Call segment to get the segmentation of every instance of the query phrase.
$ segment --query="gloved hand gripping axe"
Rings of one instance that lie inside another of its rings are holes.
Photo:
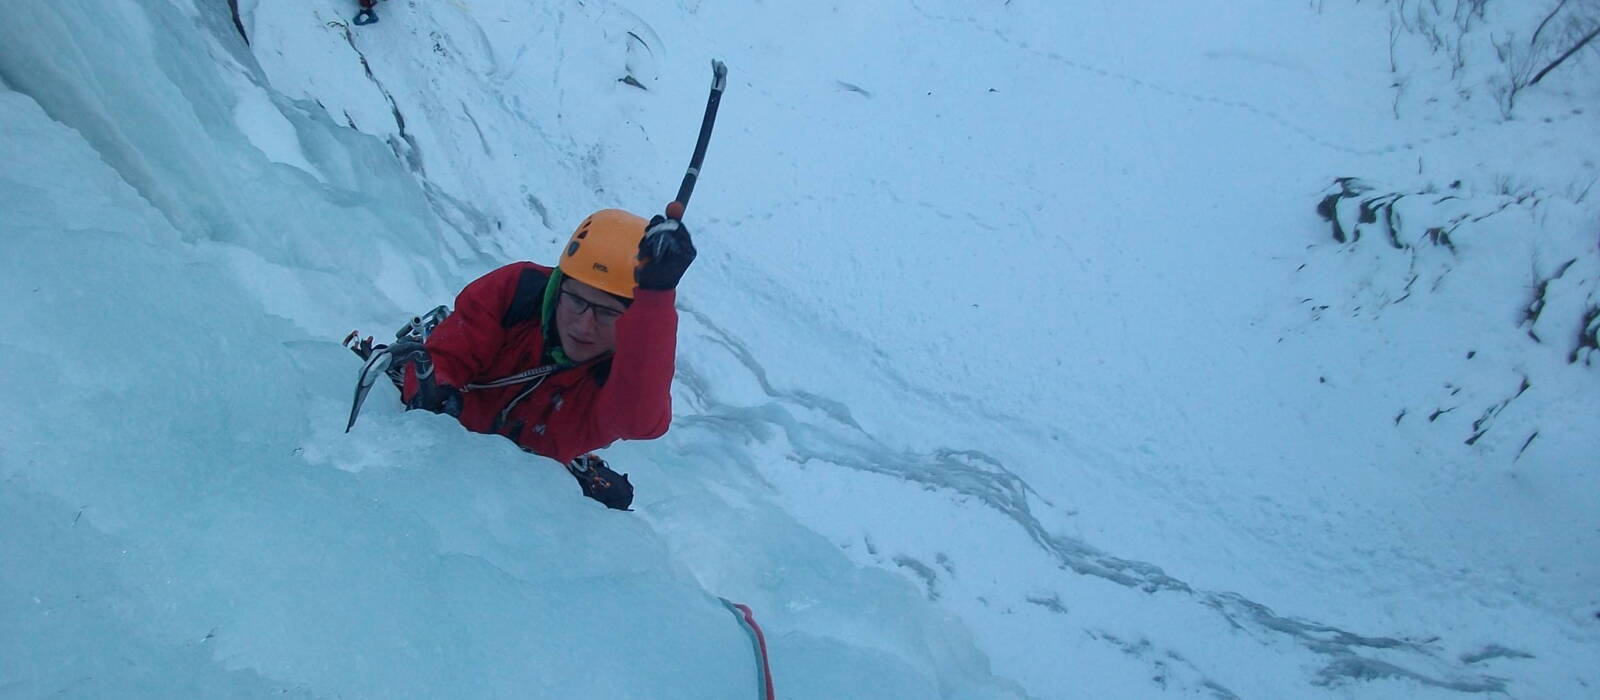
[[[719,60],[712,60],[713,80],[696,145],[690,163],[675,199],[665,207],[664,215],[658,214],[652,218],[640,243],[635,272],[635,280],[642,289],[673,289],[697,254],[690,235],[682,220],[702,166],[713,129],[722,94],[726,86],[727,66]]]
[[[374,344],[372,336],[361,338],[359,331],[353,331],[345,337],[342,344],[360,357],[366,362],[358,378],[346,431],[350,431],[371,388],[379,376],[387,376],[399,389],[404,381],[400,373],[406,360],[415,360],[417,355],[422,352],[423,344],[436,326],[450,314],[450,308],[441,305],[420,316],[414,317],[396,333],[396,340],[390,345]]]

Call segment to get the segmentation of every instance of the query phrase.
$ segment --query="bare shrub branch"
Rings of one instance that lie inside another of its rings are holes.
[[[1600,25],[1598,25],[1564,53],[1536,74],[1528,84],[1531,85],[1539,83],[1543,77],[1570,57],[1582,49],[1598,35],[1600,35]]]

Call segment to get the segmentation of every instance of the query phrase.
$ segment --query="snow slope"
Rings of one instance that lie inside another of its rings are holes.
[[[10,399],[0,412],[0,695],[751,697],[755,691],[750,644],[716,596],[752,604],[767,631],[784,697],[1322,697],[1584,696],[1600,677],[1595,438],[1597,299],[1595,57],[1586,55],[1501,109],[1492,37],[1527,26],[1534,9],[1493,7],[1443,52],[1392,3],[1195,2],[1159,10],[1123,3],[627,3],[605,0],[385,2],[377,25],[347,26],[354,3],[154,0],[20,2],[0,6],[0,233],[6,244],[0,370]],[[713,56],[730,63],[730,87],[689,221],[703,255],[684,282],[674,430],[657,442],[616,444],[605,455],[638,485],[637,513],[615,514],[581,498],[558,467],[436,416],[402,414],[380,386],[354,433],[340,432],[356,364],[335,342],[353,327],[383,332],[508,259],[548,260],[573,223],[600,206],[650,212],[670,195],[692,144]]]

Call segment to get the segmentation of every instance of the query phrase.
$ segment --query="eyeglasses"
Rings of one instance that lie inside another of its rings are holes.
[[[562,290],[560,294],[560,302],[571,313],[575,316],[580,316],[584,313],[592,311],[594,319],[597,323],[603,326],[612,326],[623,313],[623,311],[589,301],[569,291]]]

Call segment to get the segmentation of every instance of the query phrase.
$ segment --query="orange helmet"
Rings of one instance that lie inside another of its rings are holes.
[[[558,266],[564,275],[616,296],[630,299],[634,297],[636,257],[648,222],[643,218],[620,209],[605,209],[592,214],[578,226],[562,253]]]

